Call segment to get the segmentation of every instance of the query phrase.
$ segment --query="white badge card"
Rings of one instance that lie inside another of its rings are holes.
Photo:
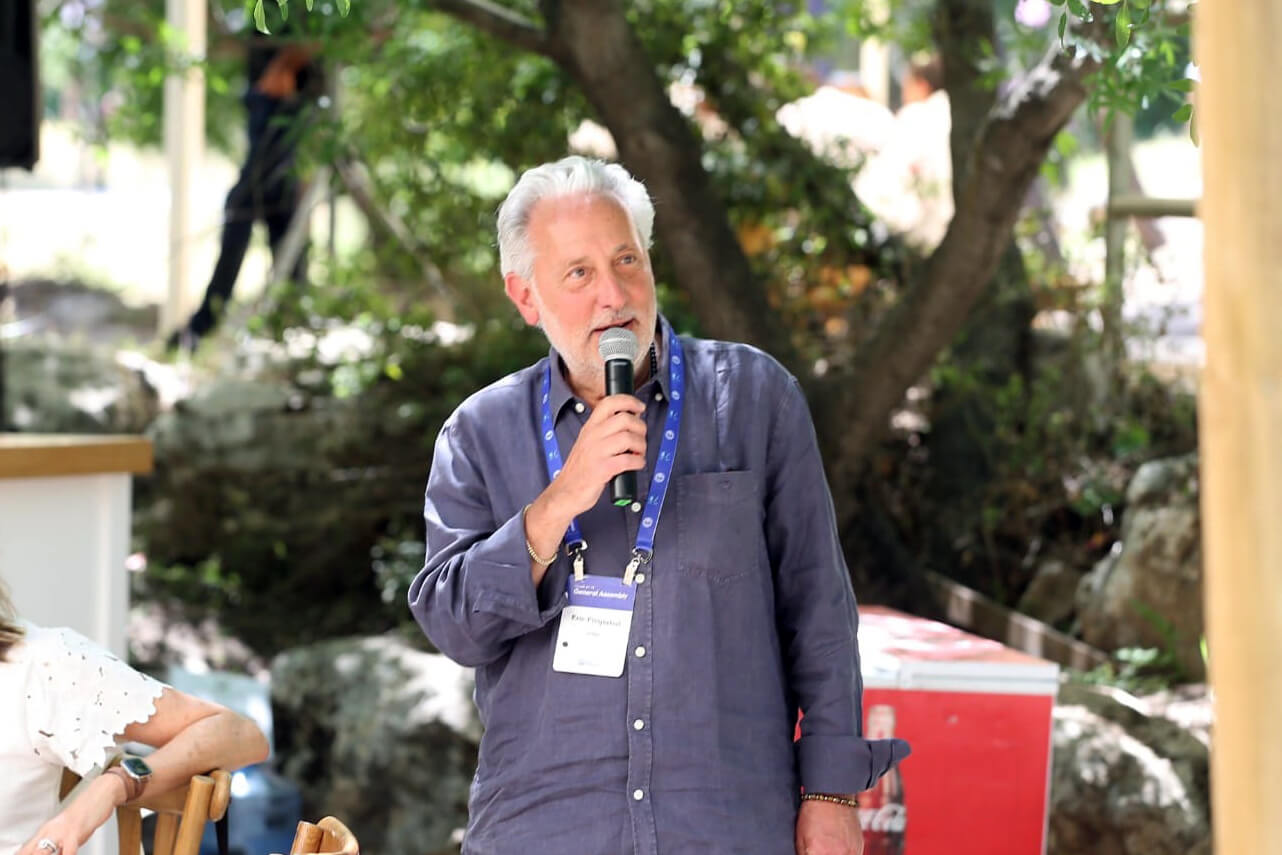
[[[568,588],[568,604],[562,609],[552,668],[559,672],[618,678],[623,672],[635,599],[635,586],[624,584],[621,578],[587,574],[581,581],[570,577]]]

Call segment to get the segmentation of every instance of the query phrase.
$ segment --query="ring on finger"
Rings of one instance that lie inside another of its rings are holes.
[[[60,845],[56,842],[49,838],[45,837],[37,841],[37,848],[43,850],[47,850],[55,855],[61,851]]]

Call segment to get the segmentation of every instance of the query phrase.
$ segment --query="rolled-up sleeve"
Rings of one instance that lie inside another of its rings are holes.
[[[835,514],[805,396],[791,377],[772,426],[768,445],[766,517],[767,536],[776,589],[776,618],[791,689],[802,711],[801,734],[796,746],[798,770],[802,786],[809,792],[852,793],[866,790],[910,751],[904,740],[867,740],[862,737],[862,684],[857,636],[857,606],[837,532]]]
[[[496,517],[477,456],[458,422],[452,418],[441,431],[437,441],[425,496],[426,563],[409,588],[409,607],[430,641],[443,653],[465,666],[480,666],[504,656],[516,638],[544,626],[561,612],[568,569],[566,559],[560,557],[548,570],[537,590],[532,580],[521,511],[501,520]]]

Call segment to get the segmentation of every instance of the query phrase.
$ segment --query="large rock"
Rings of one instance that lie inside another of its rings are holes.
[[[272,664],[272,697],[276,742],[281,772],[301,786],[307,816],[335,815],[344,821],[361,841],[363,851],[389,855],[426,855],[454,851],[459,830],[466,825],[466,804],[481,731],[471,699],[472,672],[439,655],[420,652],[402,640],[390,636],[332,641],[281,653]]]
[[[49,336],[110,347],[127,342],[146,342],[156,334],[159,307],[153,304],[137,306],[126,304],[111,287],[98,287],[78,281],[57,281],[45,279],[32,279],[13,283],[10,287],[13,329],[17,335]]]
[[[1048,624],[1061,627],[1073,616],[1075,592],[1084,574],[1060,559],[1049,559],[1039,566],[1031,582],[1017,604],[1017,610]]]
[[[1062,687],[1054,713],[1052,782],[1047,852],[1052,855],[1211,855],[1208,746],[1195,733],[1168,718],[1151,714],[1144,702],[1117,690],[1068,684]],[[1210,709],[1204,691],[1199,708]]]
[[[57,433],[141,433],[155,416],[159,408],[158,396],[145,372],[123,355],[85,343],[45,336],[32,336],[4,344],[3,365],[3,425],[24,432]]]
[[[1186,678],[1197,680],[1205,673],[1199,645],[1203,633],[1201,549],[1198,498],[1198,462],[1195,455],[1148,462],[1139,469],[1128,488],[1121,540],[1112,552],[1084,578],[1078,590],[1077,603],[1082,639],[1093,646],[1111,650],[1123,647],[1145,647],[1171,650]]]

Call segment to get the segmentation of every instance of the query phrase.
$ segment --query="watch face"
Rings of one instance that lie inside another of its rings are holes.
[[[122,758],[120,766],[132,777],[140,779],[148,777],[152,774],[152,770],[145,761],[141,758],[133,756],[126,756]]]

